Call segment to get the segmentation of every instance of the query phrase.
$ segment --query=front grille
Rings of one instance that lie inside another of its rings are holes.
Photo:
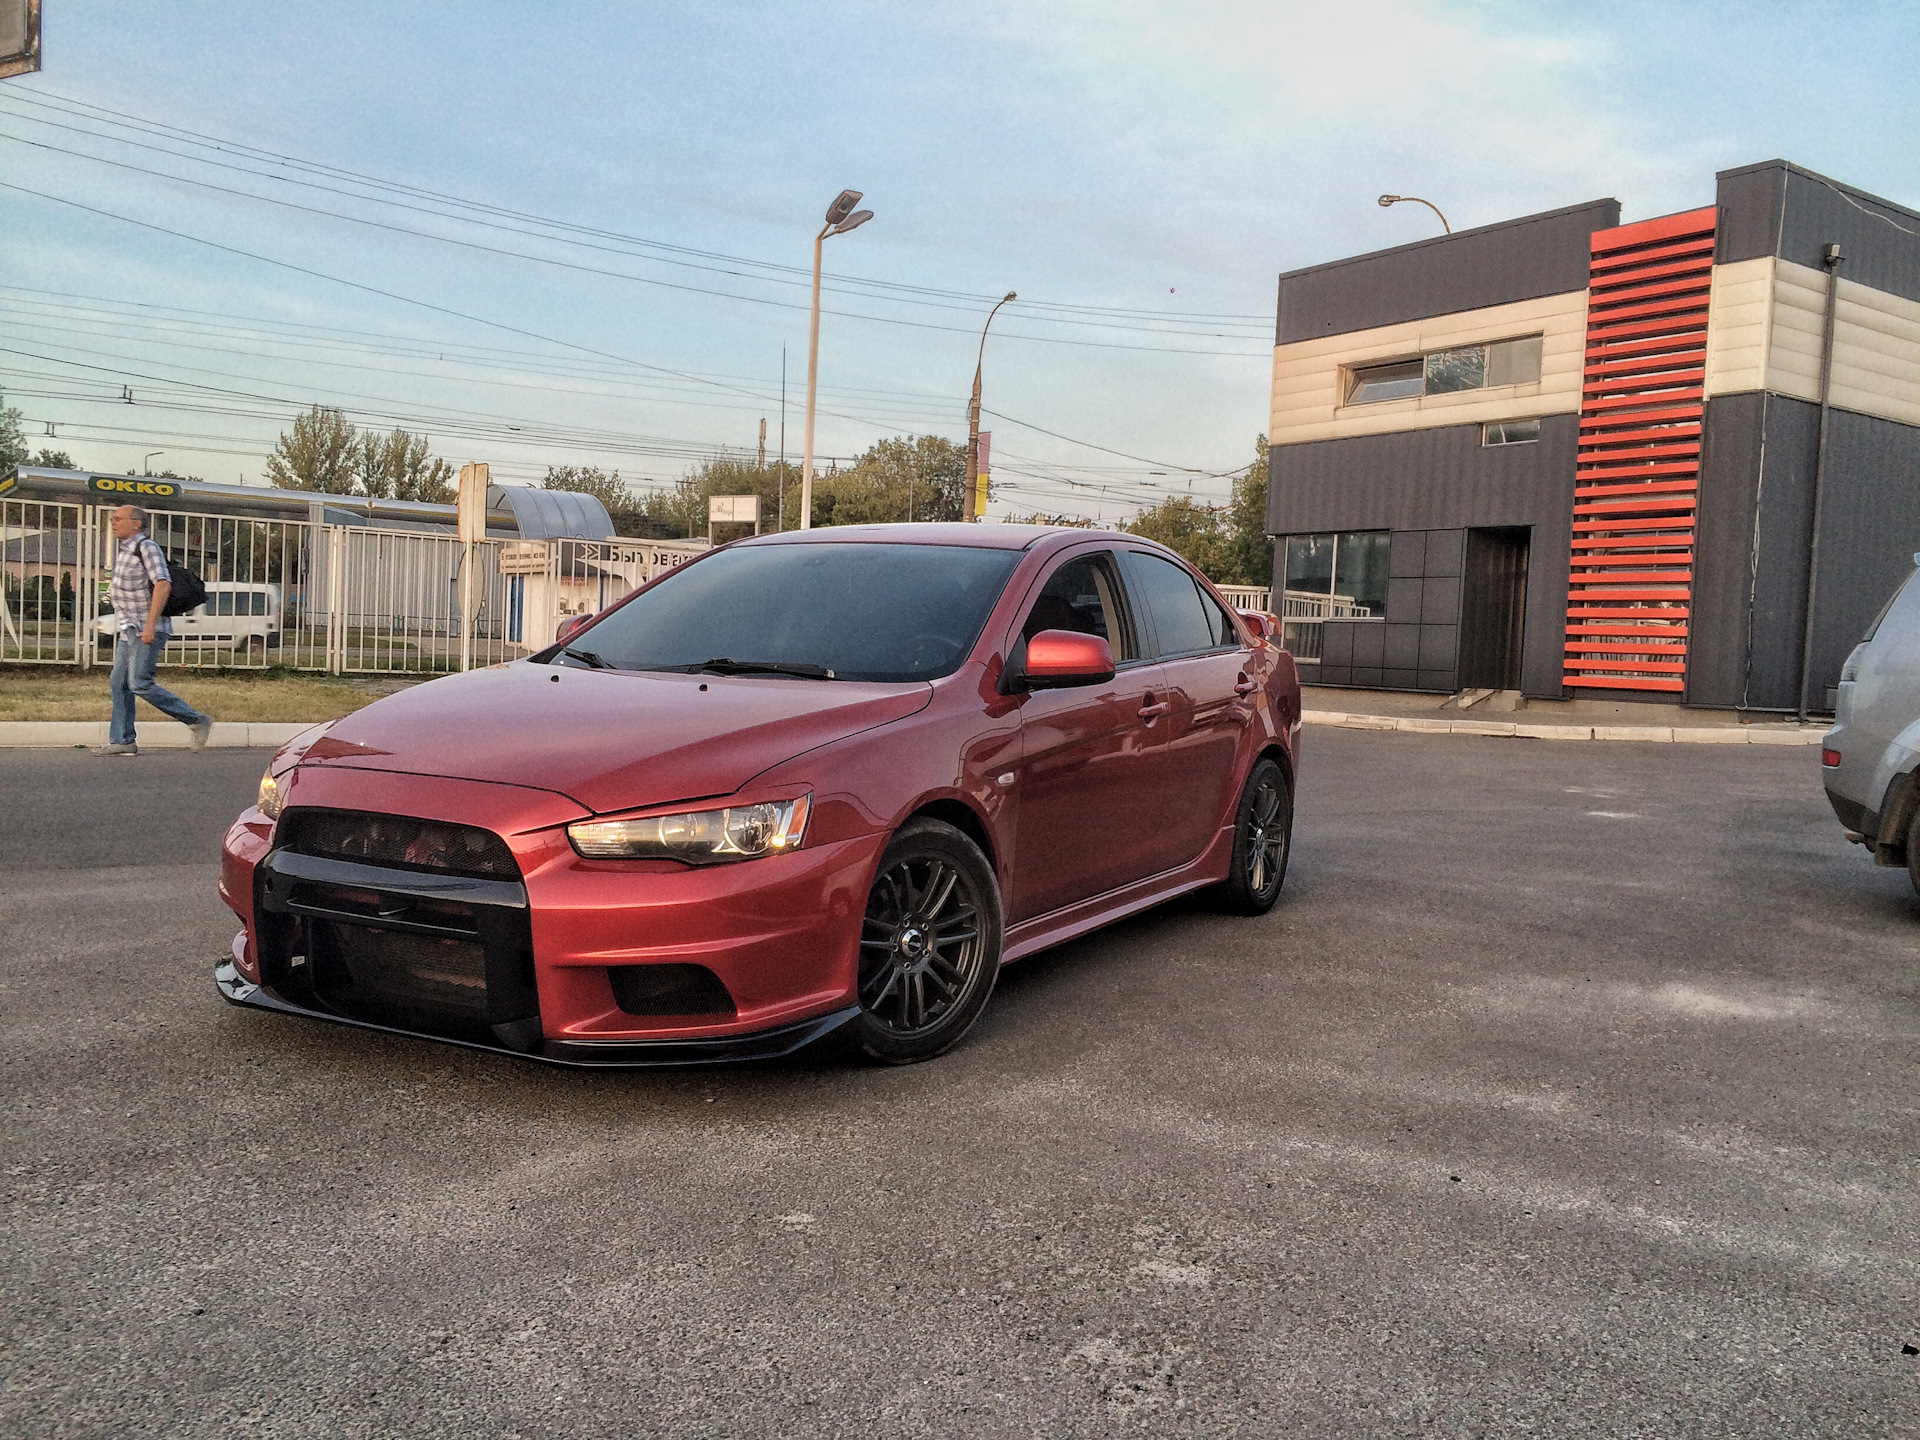
[[[315,995],[330,1009],[355,1019],[483,1041],[491,1038],[486,949],[480,944],[315,920],[308,925],[308,957]]]
[[[521,872],[510,850],[498,835],[483,829],[411,817],[316,807],[291,807],[279,818],[276,839],[280,848],[296,853],[398,868],[491,879],[518,880]]]
[[[340,858],[282,846],[256,869],[256,938],[264,987],[289,1001],[364,1022],[524,1050],[539,1045],[541,1034],[526,892],[520,881],[460,874],[449,867]],[[392,817],[310,810],[286,812],[308,816],[293,831],[305,846],[352,841],[391,847],[412,828],[415,842],[424,834],[445,854],[444,831],[491,837],[487,832]],[[472,865],[484,846],[453,851],[454,862]]]

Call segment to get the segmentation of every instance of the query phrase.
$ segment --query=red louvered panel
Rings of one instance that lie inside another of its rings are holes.
[[[1701,447],[1706,328],[1716,214],[1711,207],[1596,233],[1592,239],[1588,319],[1570,554],[1569,597],[1563,679],[1572,688],[1683,692],[1689,642],[1695,512]]]

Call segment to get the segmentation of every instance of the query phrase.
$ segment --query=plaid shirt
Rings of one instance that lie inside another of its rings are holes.
[[[170,579],[167,563],[158,545],[143,531],[119,542],[110,583],[110,599],[118,632],[137,635],[143,630],[155,586]],[[156,624],[156,641],[164,642],[171,634],[170,619],[162,615]]]

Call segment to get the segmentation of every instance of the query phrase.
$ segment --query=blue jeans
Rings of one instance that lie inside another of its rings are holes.
[[[112,698],[112,719],[109,739],[112,744],[135,744],[135,696],[143,698],[167,715],[190,726],[209,719],[181,698],[155,683],[155,668],[166,638],[157,634],[154,644],[143,643],[137,631],[117,633],[110,682]]]

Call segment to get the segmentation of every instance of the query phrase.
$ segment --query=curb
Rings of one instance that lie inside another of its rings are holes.
[[[87,722],[0,722],[0,749],[54,749],[91,747],[108,744],[109,721]],[[318,722],[215,722],[209,735],[208,748],[277,748]],[[139,747],[144,750],[190,750],[188,728],[167,718],[142,716],[137,731]]]
[[[1829,726],[1805,729],[1765,728],[1754,726],[1654,726],[1539,724],[1477,720],[1447,720],[1306,710],[1301,713],[1305,724],[1362,730],[1574,741],[1625,741],[1656,743],[1819,746]]]

